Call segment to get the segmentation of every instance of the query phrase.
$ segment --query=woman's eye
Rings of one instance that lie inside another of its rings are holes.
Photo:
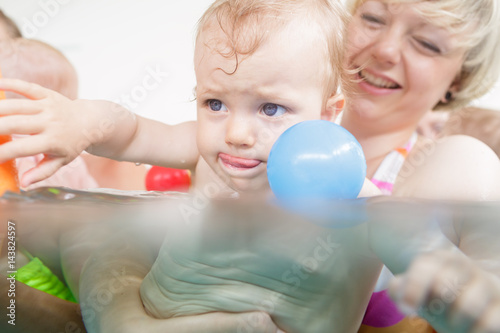
[[[219,100],[215,99],[210,99],[212,100],[208,100],[207,104],[212,111],[226,111],[227,109],[225,105]]]
[[[430,43],[422,41],[421,44],[428,49],[434,52],[439,54],[440,52],[441,54],[441,50],[436,46]]]
[[[283,115],[285,112],[286,114],[286,109],[283,107],[279,105],[271,103],[268,103],[263,106],[262,111],[266,116],[273,117],[277,117]]]
[[[432,52],[436,54],[441,54],[441,51],[439,47],[435,45],[434,44],[422,39],[416,39],[419,44],[427,50]]]
[[[385,22],[380,18],[371,14],[368,14],[364,13],[366,14],[361,14],[361,19],[365,21],[372,24],[382,24]]]

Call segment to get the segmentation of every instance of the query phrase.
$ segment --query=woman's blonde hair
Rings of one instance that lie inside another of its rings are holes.
[[[454,109],[465,106],[475,99],[483,95],[491,89],[497,81],[500,71],[500,13],[499,0],[387,0],[385,2],[390,4],[409,3],[422,3],[427,5],[420,8],[420,13],[432,23],[447,29],[452,33],[460,36],[459,46],[466,50],[464,61],[460,72],[457,78],[458,90],[447,103],[439,102],[433,110],[444,109]],[[354,15],[356,11],[366,0],[346,0],[346,5],[349,12]]]
[[[229,52],[223,52],[225,48],[221,47],[220,53],[227,57],[235,57],[236,61],[235,72],[238,67],[238,56],[244,56],[251,55],[265,40],[270,33],[277,33],[292,24],[301,23],[307,28],[315,29],[323,42],[327,65],[325,73],[325,92],[332,94],[340,87],[341,75],[343,71],[343,59],[345,46],[344,41],[344,29],[348,15],[340,0],[216,0],[203,15],[198,24],[197,39],[202,32],[216,24],[226,34]],[[320,52],[323,50],[311,50],[311,52]]]

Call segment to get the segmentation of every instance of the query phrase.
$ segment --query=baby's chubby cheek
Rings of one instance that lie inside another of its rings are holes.
[[[259,156],[267,161],[267,157],[268,157],[273,145],[279,137],[285,130],[292,125],[280,123],[274,125],[270,127],[265,127],[258,130],[257,137],[257,141],[254,147],[256,152],[256,159],[258,155]]]

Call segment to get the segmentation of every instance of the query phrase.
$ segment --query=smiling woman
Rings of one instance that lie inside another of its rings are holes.
[[[416,135],[416,128],[421,118],[431,109],[462,107],[491,89],[498,77],[500,62],[500,10],[498,1],[456,0],[430,1],[348,0],[347,5],[353,16],[347,28],[348,45],[345,63],[351,84],[346,87],[347,101],[341,124],[358,138],[366,157],[368,177],[387,195],[416,198],[450,200],[500,200],[500,162],[492,150],[482,143],[468,136],[450,136],[434,142]],[[430,326],[410,324],[407,328],[402,314],[398,314],[387,298],[381,280],[369,306],[361,332],[426,332],[431,330]],[[461,249],[468,255],[475,256],[469,247]],[[483,243],[475,245],[492,255]]]
[[[418,122],[429,109],[458,107],[470,102],[474,98],[488,91],[497,79],[500,64],[497,54],[499,50],[498,2],[486,1],[459,1],[452,0],[436,2],[430,1],[353,1],[346,3],[354,15],[347,28],[348,43],[346,62],[352,84],[346,88],[347,106],[342,119],[342,125],[355,135],[364,149],[367,160],[369,178],[382,174],[380,181],[386,183],[391,179],[394,195],[415,196],[430,198],[475,200],[498,198],[499,193],[491,188],[491,183],[499,177],[498,161],[487,147],[468,137],[450,137],[438,143],[428,142],[414,135]],[[483,161],[480,175],[476,169],[477,161],[472,155]],[[458,164],[462,166],[461,172],[449,172],[457,169]],[[394,151],[400,155],[386,159]],[[399,170],[413,170],[403,175]]]

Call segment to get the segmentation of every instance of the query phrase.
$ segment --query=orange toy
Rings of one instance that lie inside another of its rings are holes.
[[[17,171],[14,160],[11,160],[0,164],[0,197],[6,191],[18,192],[19,190]],[[0,145],[5,143],[11,140],[11,136],[0,135]],[[3,91],[0,91],[0,100],[4,99],[5,95]],[[0,75],[1,78],[1,72]]]

